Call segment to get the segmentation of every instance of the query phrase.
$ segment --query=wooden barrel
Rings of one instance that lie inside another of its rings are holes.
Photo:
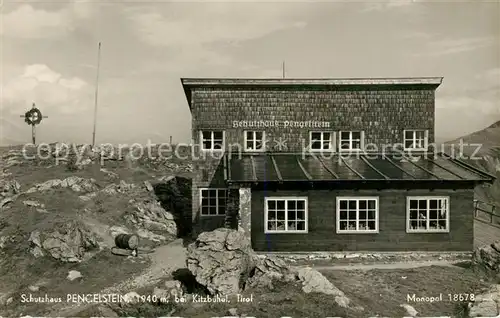
[[[136,249],[138,246],[139,240],[137,236],[136,235],[126,234],[120,234],[115,237],[115,244],[118,248],[125,249]]]

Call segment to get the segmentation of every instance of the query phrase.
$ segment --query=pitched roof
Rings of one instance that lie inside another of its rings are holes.
[[[235,183],[242,182],[274,182],[359,181],[463,181],[492,182],[495,177],[464,162],[450,157],[444,154],[440,154],[432,157],[426,156],[413,156],[413,159],[402,159],[400,155],[367,154],[346,156],[336,154],[329,157],[318,155],[286,154],[275,153],[260,155],[244,154],[231,157],[227,155],[225,160],[226,172],[226,181]]]

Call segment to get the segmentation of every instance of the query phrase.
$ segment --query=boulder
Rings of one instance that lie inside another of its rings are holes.
[[[19,194],[20,192],[21,185],[15,180],[0,180],[0,196],[6,197],[10,197],[14,195]]]
[[[156,300],[159,302],[163,303],[174,302],[176,296],[178,298],[183,297],[184,293],[181,282],[174,280],[169,280],[164,283],[165,287],[166,288],[161,288],[155,287],[153,291],[153,295],[156,296]]]
[[[270,256],[263,258],[257,258],[255,267],[252,275],[247,281],[247,286],[252,287],[263,287],[272,288],[274,287],[273,283],[277,281],[293,282],[297,280],[297,274],[296,270],[291,269],[282,259]]]
[[[418,311],[412,306],[408,304],[401,304],[400,307],[404,308],[406,312],[409,317],[416,317],[418,315]]]
[[[79,262],[83,260],[88,253],[98,248],[99,246],[96,235],[86,228],[83,224],[75,221],[56,226],[53,230],[43,232],[37,231],[32,232],[29,239],[31,246],[31,252],[36,258],[47,254],[58,260],[65,262]]]
[[[68,272],[67,279],[71,281],[73,281],[74,280],[82,277],[82,275],[79,271],[73,270],[72,270]]]
[[[473,260],[472,262],[474,266],[484,269],[498,273],[500,273],[500,241],[497,241],[491,244],[479,247],[474,251],[473,256]]]
[[[302,268],[298,270],[297,276],[302,283],[302,290],[306,293],[321,293],[334,296],[336,303],[340,306],[345,308],[349,306],[350,300],[346,297],[342,291],[337,288],[325,277],[319,272],[311,268]]]
[[[250,241],[243,232],[229,229],[217,229],[213,231],[201,233],[196,240],[187,247],[187,267],[193,275],[198,283],[205,287],[212,294],[230,295],[240,293],[247,287],[273,287],[273,283],[277,281],[287,283],[298,282],[302,283],[302,290],[307,293],[323,293],[332,296],[338,305],[344,307],[349,307],[350,300],[324,276],[319,272],[310,268],[295,269],[290,267],[281,259],[269,256],[263,257],[259,256],[252,250]],[[354,309],[363,310],[360,306]]]
[[[247,279],[255,266],[255,258],[248,239],[240,232],[227,229],[218,229],[211,232],[205,232],[200,234],[196,240],[187,247],[187,267],[195,277],[197,282],[207,288],[210,293],[215,294],[228,295],[239,293],[245,284]]]
[[[481,294],[475,296],[474,301],[468,304],[468,317],[497,317],[500,313],[500,284],[496,284],[498,285],[493,285],[490,289]]]

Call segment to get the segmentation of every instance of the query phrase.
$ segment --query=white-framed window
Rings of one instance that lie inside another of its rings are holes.
[[[358,151],[363,150],[364,146],[364,131],[340,131],[339,134],[339,150],[342,151]]]
[[[265,149],[265,132],[263,131],[244,131],[244,147],[245,151],[264,151]]]
[[[225,141],[225,132],[220,130],[221,131],[215,131],[203,130],[201,131],[200,132],[200,142],[201,148],[202,150],[211,151],[221,151],[224,149]]]
[[[409,196],[407,199],[407,233],[426,233],[449,232],[449,197],[439,197],[429,196],[431,197],[424,196],[420,197],[414,196]]]
[[[312,151],[333,151],[334,149],[334,132],[329,132],[331,131],[326,132],[316,131],[310,131],[309,138],[309,150]]]
[[[378,233],[379,228],[378,224],[379,220],[378,205],[378,197],[337,197],[336,208],[336,231],[338,234],[349,233]]]
[[[200,188],[200,216],[210,216],[225,215],[226,211],[227,199],[227,189],[221,188]]]
[[[265,233],[307,233],[308,229],[308,204],[307,197],[267,197],[265,200]]]
[[[428,146],[428,130],[425,130],[421,129],[419,130],[404,130],[403,134],[404,134],[403,138],[404,148],[406,150],[426,150]]]

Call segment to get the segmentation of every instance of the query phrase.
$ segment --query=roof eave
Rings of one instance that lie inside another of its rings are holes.
[[[412,78],[284,78],[198,78],[180,78],[184,87],[197,86],[264,86],[273,85],[284,86],[297,85],[332,86],[367,85],[430,85],[439,86],[443,82],[443,77],[416,77]]]

